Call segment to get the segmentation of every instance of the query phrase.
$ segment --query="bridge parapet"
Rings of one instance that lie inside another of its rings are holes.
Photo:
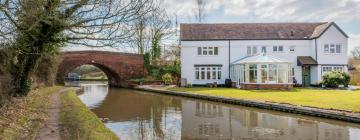
[[[109,80],[109,85],[114,86],[121,87],[121,83],[128,79],[135,78],[143,77],[146,73],[144,66],[144,62],[143,55],[127,53],[116,52],[96,51],[75,51],[73,52],[62,52],[61,54],[62,58],[62,62],[60,63],[59,68],[57,75],[57,82],[62,83],[64,82],[66,75],[76,68],[82,65],[92,65],[97,67],[101,69],[107,76]]]

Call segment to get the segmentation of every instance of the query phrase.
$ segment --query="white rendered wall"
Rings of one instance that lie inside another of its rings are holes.
[[[218,82],[219,84],[223,84],[228,77],[229,66],[228,63],[228,41],[182,41],[181,44],[181,76],[182,78],[186,78],[188,83],[195,84],[204,84],[212,82]],[[222,66],[222,75],[220,80],[196,80],[195,77],[195,69],[194,65],[205,65],[207,64],[217,64],[215,65],[221,64]],[[200,55],[200,57],[197,53],[197,47],[219,47],[218,54],[219,55],[210,56],[206,56]]]

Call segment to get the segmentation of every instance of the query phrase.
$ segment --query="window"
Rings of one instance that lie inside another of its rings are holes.
[[[252,55],[258,54],[257,53],[257,48],[258,47],[254,46],[252,48]]]
[[[262,46],[261,51],[261,53],[266,53],[266,46]]]
[[[336,53],[341,53],[341,45],[340,44],[336,44]]]
[[[277,52],[277,46],[273,46],[273,52]]]
[[[335,44],[337,45],[333,44],[325,44],[324,47],[324,53],[331,54],[340,54],[342,52],[342,48],[341,44]]]
[[[325,74],[326,72],[335,71],[343,71],[343,66],[323,66],[322,69],[322,74]]]
[[[198,47],[197,51],[198,53],[198,55],[218,55],[218,47]]]
[[[195,79],[198,80],[220,80],[221,78],[221,67],[217,66],[213,66],[201,67],[196,66],[195,69]]]
[[[276,83],[277,81],[277,65],[275,64],[269,64],[269,83]]]
[[[249,65],[249,82],[252,83],[257,83],[257,65],[255,64],[251,65]]]
[[[290,46],[289,51],[291,52],[295,52],[295,46]]]
[[[278,49],[279,52],[283,52],[283,46],[279,46]]]
[[[261,65],[261,70],[260,68],[261,72],[260,70],[261,74],[261,78],[260,76],[261,80],[261,83],[267,83],[268,81],[267,76],[268,78],[267,72],[268,74],[268,67],[267,66],[269,65]]]
[[[330,53],[335,53],[335,46],[336,45],[332,44],[330,46]]]
[[[200,73],[199,68],[195,68],[195,79],[198,80],[200,79]]]
[[[247,48],[247,55],[249,56],[253,55],[251,54],[252,50],[251,52],[251,47],[249,45]]]
[[[284,48],[283,50],[283,46],[273,46],[273,52],[283,52]]]
[[[324,46],[324,53],[329,53],[329,46],[330,45],[326,44]]]
[[[250,56],[258,54],[257,53],[257,46],[248,46],[247,49],[247,55]]]

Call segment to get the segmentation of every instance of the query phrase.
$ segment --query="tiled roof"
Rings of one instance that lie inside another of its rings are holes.
[[[239,40],[262,40],[266,39],[277,40],[275,39],[284,40],[289,40],[310,39],[315,38],[321,35],[333,22],[321,22],[317,23],[245,23],[223,24],[181,24],[180,27],[181,41],[188,40],[226,40],[230,39]]]
[[[311,56],[298,56],[297,59],[297,64],[298,66],[309,65],[316,65],[317,63],[316,59],[315,61]]]

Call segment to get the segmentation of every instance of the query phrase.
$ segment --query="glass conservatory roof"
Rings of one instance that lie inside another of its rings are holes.
[[[250,56],[234,61],[232,64],[232,65],[241,64],[249,64],[266,63],[292,63],[288,61],[274,56],[263,54],[258,54],[260,55]]]

